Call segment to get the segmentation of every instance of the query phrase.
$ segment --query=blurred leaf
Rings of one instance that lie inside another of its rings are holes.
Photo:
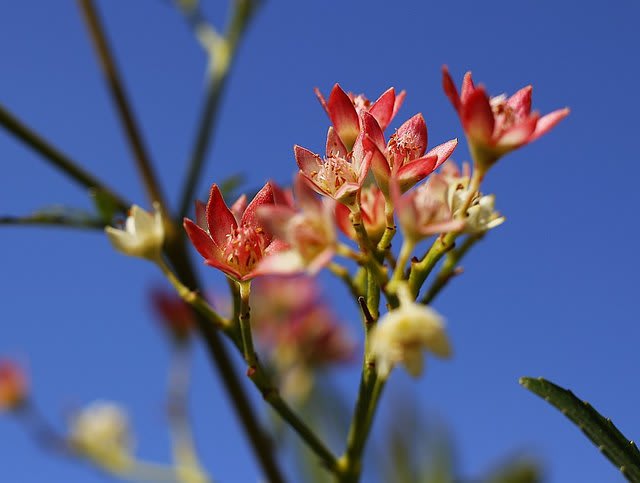
[[[90,190],[90,195],[93,201],[97,211],[104,225],[108,225],[111,224],[114,217],[120,211],[117,205],[114,201],[112,197],[108,195],[101,190],[97,189]]]
[[[585,434],[600,450],[622,473],[629,481],[640,482],[640,452],[634,442],[627,439],[614,425],[611,421],[600,414],[588,403],[580,400],[570,391],[554,384],[542,378],[534,378],[522,377],[519,382],[526,388],[544,399],[557,408],[580,428]]]
[[[246,175],[242,173],[238,173],[228,177],[221,181],[219,185],[220,190],[224,197],[230,199],[235,196],[236,192],[242,185],[246,183]]]
[[[106,225],[104,221],[96,217],[92,214],[77,209],[61,206],[55,206],[41,209],[25,216],[4,216],[0,217],[0,225],[48,225],[65,227],[82,228],[101,229]]]

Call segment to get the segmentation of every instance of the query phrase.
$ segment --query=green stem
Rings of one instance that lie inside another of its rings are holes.
[[[257,5],[255,0],[235,0],[230,19],[223,41],[225,45],[224,54],[226,59],[214,59],[218,64],[213,71],[208,83],[195,139],[188,163],[188,169],[185,182],[181,193],[177,219],[181,220],[190,210],[205,159],[210,148],[213,132],[215,128],[222,95],[227,83],[228,75],[233,64],[237,47]],[[197,22],[203,22],[200,17],[196,17]]]
[[[22,142],[40,155],[58,169],[75,181],[86,188],[98,190],[111,199],[120,211],[126,213],[131,205],[131,203],[109,188],[90,173],[86,171],[70,158],[37,134],[2,106],[0,106],[0,125]]]
[[[115,106],[127,139],[134,156],[139,173],[143,181],[150,202],[159,202],[163,214],[168,214],[167,206],[140,130],[137,123],[114,58],[97,10],[92,0],[78,0],[81,9],[83,14],[113,102]]]
[[[327,265],[327,269],[333,274],[337,277],[342,280],[349,290],[354,298],[355,299],[363,295],[360,291],[356,283],[347,268],[335,262],[332,262]]]
[[[240,307],[239,322],[243,348],[243,355],[248,367],[248,371],[251,373],[255,371],[258,364],[256,353],[254,347],[253,340],[250,317],[250,301],[249,303],[251,285],[251,281],[239,282],[240,294]]]
[[[391,199],[385,196],[385,208],[386,224],[385,231],[378,244],[377,250],[383,254],[387,252],[391,247],[391,242],[396,232],[396,227],[394,217],[394,207]]]
[[[486,233],[482,233],[468,236],[460,246],[449,252],[438,274],[429,288],[421,300],[421,304],[430,304],[440,292],[449,282],[453,278],[462,271],[458,265],[461,260],[475,244],[483,238]]]
[[[79,218],[70,217],[65,215],[37,215],[33,215],[20,217],[8,216],[0,216],[0,225],[45,226],[52,226],[68,228],[91,229],[103,230],[105,225],[104,221],[93,217]]]
[[[400,251],[396,264],[394,274],[393,272],[392,280],[396,281],[403,280],[405,272],[405,268],[415,247],[415,242],[409,238],[405,238]]]

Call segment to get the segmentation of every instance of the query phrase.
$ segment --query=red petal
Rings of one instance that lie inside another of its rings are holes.
[[[314,92],[320,103],[327,114],[330,115],[329,112],[326,101],[320,90],[316,87],[315,89],[314,87]]]
[[[415,115],[400,126],[396,133],[398,140],[410,140],[414,146],[413,150],[414,158],[417,158],[421,156],[425,153],[427,145],[427,129],[425,121],[421,113]]]
[[[384,154],[380,151],[373,140],[368,136],[366,136],[363,141],[364,145],[364,151],[372,153],[371,168],[375,178],[380,188],[384,192],[388,191],[387,185],[391,173],[388,161]]]
[[[396,96],[393,86],[383,93],[370,108],[369,112],[377,121],[381,129],[385,130],[393,117],[394,112],[395,100]]]
[[[529,141],[533,141],[537,139],[541,136],[549,131],[564,118],[567,117],[570,112],[569,108],[563,108],[565,109],[560,109],[546,115],[539,119],[534,132]]]
[[[471,72],[469,70],[465,75],[463,79],[460,98],[461,103],[464,104],[466,103],[470,95],[475,91],[475,87],[472,78]]]
[[[205,261],[206,265],[216,268],[220,270],[229,276],[237,280],[242,280],[244,279],[240,272],[230,266],[222,260],[214,259],[206,259]]]
[[[437,156],[430,156],[418,159],[406,164],[399,169],[397,175],[398,182],[403,193],[433,172],[436,168],[438,159]]]
[[[337,132],[347,149],[351,149],[358,135],[360,129],[358,115],[352,102],[346,93],[336,84],[332,90],[327,103],[327,107],[330,118]]]
[[[362,116],[362,121],[363,125],[362,132],[367,136],[373,141],[380,151],[384,151],[386,147],[383,132],[378,122],[374,116],[368,112],[364,112]]]
[[[260,219],[256,215],[257,209],[261,206],[274,204],[274,199],[273,190],[270,182],[267,182],[259,192],[255,196],[249,204],[244,212],[241,220],[241,224],[246,226],[264,229],[264,225]]]
[[[356,240],[356,234],[352,224],[350,220],[350,211],[348,207],[342,204],[337,204],[335,208],[335,220],[338,227],[345,235],[351,239]]]
[[[243,194],[234,202],[230,209],[234,216],[237,222],[241,219],[242,215],[246,209],[247,205],[247,198],[245,194]]]
[[[322,164],[321,158],[316,154],[300,146],[296,145],[294,147],[294,154],[297,163],[300,169],[307,177],[311,177],[312,174],[317,172],[319,168]]]
[[[514,110],[518,116],[527,116],[531,111],[531,106],[532,86],[530,85],[523,88],[518,91],[508,99],[507,104],[510,108]]]
[[[225,246],[227,237],[237,226],[237,223],[234,216],[225,203],[218,186],[215,183],[211,188],[206,210],[207,223],[210,235],[214,243],[220,247]]]
[[[471,93],[465,103],[462,104],[460,115],[463,127],[468,137],[485,145],[491,145],[494,126],[494,117],[488,98],[482,86]]]
[[[517,125],[511,128],[501,135],[495,144],[502,150],[510,150],[523,145],[531,141],[531,137],[536,128],[539,118],[538,114],[534,113]]]
[[[455,149],[458,143],[457,138],[448,141],[437,146],[428,151],[424,157],[437,156],[437,160],[436,169],[444,162],[449,158]]]
[[[206,259],[217,259],[220,255],[220,249],[215,244],[211,238],[202,228],[195,224],[192,220],[185,218],[183,222],[183,225],[186,232],[193,245],[202,257]]]
[[[402,105],[406,97],[406,92],[407,91],[403,90],[396,96],[393,110],[392,115],[392,119],[395,117],[398,111]]]
[[[315,190],[312,189],[306,179],[302,174],[298,173],[294,179],[294,184],[293,188],[295,196],[296,202],[301,209],[305,211],[319,213],[322,209],[322,203],[316,195]]]
[[[461,104],[460,97],[454,82],[450,74],[446,65],[442,66],[442,75],[443,73],[442,83],[445,94],[449,99],[456,111],[460,112]]]
[[[338,135],[335,130],[331,125],[328,130],[326,144],[326,156],[328,157],[332,156],[346,158],[348,152],[346,148]]]

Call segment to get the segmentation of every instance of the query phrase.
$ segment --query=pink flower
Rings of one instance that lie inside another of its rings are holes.
[[[268,256],[261,261],[259,270],[271,273],[289,274],[304,271],[315,274],[330,261],[335,251],[336,235],[333,220],[333,214],[335,203],[332,199],[326,198],[320,199],[311,188],[304,176],[298,173],[295,178],[293,187],[294,193],[295,205],[270,205],[261,207],[258,211],[258,215],[274,235],[286,242],[292,248]]]
[[[364,125],[363,130],[365,134],[364,149],[372,152],[372,169],[377,182],[385,194],[389,194],[389,181],[391,177],[396,178],[402,192],[406,191],[430,174],[449,158],[457,144],[457,139],[453,139],[437,146],[426,153],[428,135],[426,124],[422,115],[417,114],[404,123],[390,138],[386,144],[382,130],[371,114],[363,113],[362,120]]]
[[[326,155],[324,159],[310,151],[297,145],[294,146],[294,154],[301,173],[310,183],[313,189],[323,195],[328,196],[350,207],[354,207],[356,203],[358,194],[369,171],[371,159],[371,153],[365,151],[362,144],[362,136],[358,136],[353,150],[350,154],[334,129],[330,127],[327,134]]]
[[[548,132],[559,122],[569,114],[569,108],[559,109],[541,117],[538,112],[531,112],[531,104],[532,86],[524,87],[508,98],[504,95],[489,98],[483,86],[474,86],[470,71],[466,73],[463,80],[461,93],[459,94],[446,66],[443,66],[443,86],[445,93],[457,111],[476,162],[485,170],[499,158],[508,152],[531,142]]]
[[[369,237],[373,244],[377,245],[382,237],[386,227],[385,201],[383,193],[374,183],[363,188],[361,192],[360,206],[361,210],[363,223]],[[341,204],[337,204],[335,210],[335,220],[338,227],[346,236],[357,242],[357,236],[350,218],[350,212],[348,208]]]
[[[431,235],[462,230],[465,225],[464,221],[454,219],[454,215],[450,208],[447,198],[449,184],[442,175],[434,174],[428,181],[401,196],[399,187],[395,184],[392,185],[392,194],[401,229],[405,237],[416,242]]]
[[[285,248],[284,242],[273,237],[256,213],[259,207],[276,203],[283,196],[281,191],[268,182],[245,208],[243,201],[236,202],[231,211],[227,206],[217,185],[212,185],[203,220],[201,207],[199,210],[201,221],[207,225],[202,227],[185,217],[184,227],[193,245],[204,259],[206,264],[216,268],[238,281],[245,281],[257,276],[256,266],[265,256]]]
[[[28,385],[26,376],[21,368],[14,362],[7,360],[0,360],[0,411],[10,411],[18,408],[26,401],[28,390]]]
[[[346,148],[351,150],[361,130],[360,117],[363,112],[368,112],[375,118],[382,130],[385,130],[396,114],[405,99],[405,90],[396,96],[394,88],[390,88],[381,95],[373,104],[363,95],[346,94],[339,85],[335,83],[327,101],[316,87],[315,93],[330,119],[339,137]]]

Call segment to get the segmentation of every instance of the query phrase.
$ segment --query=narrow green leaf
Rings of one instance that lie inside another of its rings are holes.
[[[91,189],[90,194],[99,215],[103,222],[107,225],[111,224],[115,215],[120,212],[120,210],[117,204],[114,200],[112,196],[99,189]]]
[[[580,400],[570,391],[554,384],[542,378],[534,378],[522,377],[519,382],[522,386],[541,397],[557,408],[568,418],[577,425],[598,448],[623,474],[630,482],[640,482],[640,452],[635,443],[624,436],[614,425],[611,421],[600,414],[588,403]]]

